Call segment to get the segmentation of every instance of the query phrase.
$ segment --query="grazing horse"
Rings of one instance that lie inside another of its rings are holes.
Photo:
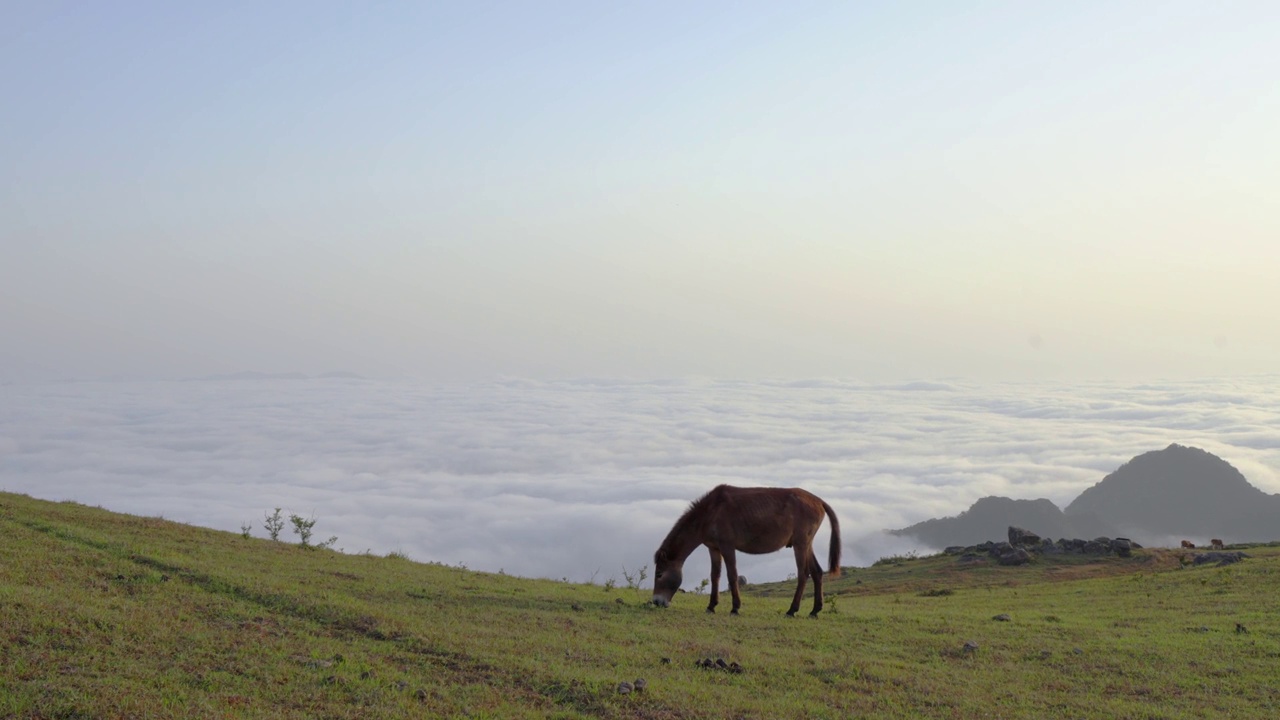
[[[811,616],[816,616],[823,607],[823,571],[813,552],[813,540],[825,514],[830,520],[829,572],[833,578],[840,575],[841,540],[838,520],[832,508],[818,497],[800,488],[742,488],[721,484],[693,503],[677,521],[654,555],[655,571],[653,603],[662,607],[668,606],[682,582],[682,568],[687,557],[701,544],[708,548],[711,560],[711,594],[707,612],[714,612],[719,600],[719,584],[722,560],[727,567],[733,614],[738,614],[741,603],[736,551],[754,554],[770,553],[786,547],[793,548],[797,567],[797,588],[787,616],[798,612],[808,577],[814,581],[814,602]]]
[[[1195,545],[1191,542],[1187,540],[1181,540],[1181,547],[1185,549],[1195,549]]]
[[[1225,545],[1221,539],[1216,539],[1211,539],[1211,548],[1217,550],[1221,550],[1225,549]]]

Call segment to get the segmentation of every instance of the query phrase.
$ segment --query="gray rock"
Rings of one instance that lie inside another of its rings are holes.
[[[1246,553],[1239,551],[1232,552],[1207,552],[1196,555],[1192,563],[1197,566],[1210,563],[1216,563],[1221,566],[1235,563],[1249,557]]]
[[[1000,565],[1005,566],[1016,566],[1025,564],[1031,560],[1031,555],[1024,548],[1012,548],[1003,554],[999,555],[997,559]]]
[[[617,689],[617,693],[624,695],[631,693],[633,689],[633,685],[629,682],[623,681],[618,684]]]
[[[1012,546],[1028,546],[1033,545],[1038,546],[1041,542],[1040,536],[1026,529],[1014,526],[1009,526],[1007,531],[1008,539],[1008,543]]]
[[[992,617],[992,621],[993,620],[1001,622],[1008,622],[1012,619],[1010,615],[1006,613],[1002,613],[996,615]]]

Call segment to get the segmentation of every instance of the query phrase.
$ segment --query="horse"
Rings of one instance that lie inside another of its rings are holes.
[[[1221,539],[1217,539],[1215,538],[1210,541],[1212,549],[1221,550],[1225,549],[1225,545]]]
[[[1187,540],[1181,540],[1181,547],[1184,549],[1195,549],[1195,544]]]
[[[727,567],[732,603],[731,614],[737,615],[741,606],[740,587],[736,553],[766,554],[788,547],[794,550],[797,569],[797,588],[787,616],[793,617],[799,609],[808,577],[814,582],[814,602],[810,617],[816,617],[823,607],[823,570],[814,554],[813,540],[825,516],[830,519],[829,576],[840,576],[841,544],[839,522],[833,509],[818,497],[800,488],[739,487],[720,485],[692,503],[671,529],[654,556],[655,570],[653,604],[666,608],[681,585],[683,563],[700,544],[709,549],[711,564],[711,593],[707,612],[714,613],[719,601],[719,584],[722,560]]]

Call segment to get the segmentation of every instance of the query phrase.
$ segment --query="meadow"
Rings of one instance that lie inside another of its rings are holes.
[[[953,556],[893,557],[826,582],[827,607],[818,619],[784,617],[793,583],[748,584],[741,615],[706,614],[704,593],[681,593],[666,610],[650,605],[650,581],[639,582],[639,567],[588,584],[530,578],[410,560],[400,555],[347,554],[60,502],[0,492],[0,717],[31,718],[351,718],[384,717],[561,718],[1263,718],[1280,714],[1280,631],[1273,612],[1280,573],[1280,546],[1240,546],[1250,557],[1231,566],[1191,565],[1192,551],[1145,548],[1129,558],[1046,557],[1022,568],[958,562]],[[686,579],[707,575],[706,555],[699,550],[686,564]]]

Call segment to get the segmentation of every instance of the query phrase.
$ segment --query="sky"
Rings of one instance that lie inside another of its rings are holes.
[[[264,516],[276,509],[316,520],[314,541],[337,537],[335,547],[347,553],[401,553],[416,561],[464,565],[474,570],[602,584],[653,567],[653,554],[687,504],[718,484],[807,488],[829,502],[841,522],[844,566],[865,567],[885,556],[938,550],[881,531],[957,514],[982,497],[1047,498],[1061,508],[1135,456],[1176,442],[1216,453],[1266,493],[1280,493],[1280,384],[1272,377],[1150,383],[1094,382],[948,382],[870,383],[842,380],[507,380],[451,383],[344,378],[14,383],[0,385],[0,490],[188,523],[265,538]],[[740,557],[739,571],[751,581],[782,580],[796,570],[791,552]],[[686,588],[709,576],[708,555],[699,549],[686,563]],[[825,563],[830,527],[825,521],[817,539],[818,557]],[[1226,527],[1214,535],[1229,542],[1274,539],[1234,537]],[[1146,545],[1161,541],[1130,534]],[[298,541],[287,529],[280,539]]]
[[[443,383],[596,377],[843,378],[867,382],[953,378],[1030,381],[1245,377],[1273,371],[1280,347],[1274,308],[1280,307],[1280,48],[1280,7],[1273,2],[885,3],[140,3],[39,3],[0,4],[0,383],[103,378],[179,378],[240,371],[317,373],[330,370]]]

